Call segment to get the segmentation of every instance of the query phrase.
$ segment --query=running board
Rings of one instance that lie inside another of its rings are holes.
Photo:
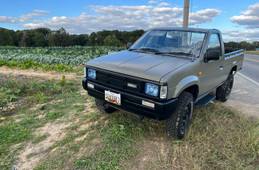
[[[213,103],[213,101],[212,100],[216,98],[216,96],[211,94],[209,94],[205,96],[194,103],[195,105],[204,106],[208,104],[209,103]]]

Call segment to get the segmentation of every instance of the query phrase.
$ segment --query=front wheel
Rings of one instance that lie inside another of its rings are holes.
[[[231,93],[234,82],[234,75],[232,74],[230,74],[228,78],[222,85],[217,88],[216,93],[216,99],[222,102],[226,102],[230,96],[230,92]]]
[[[194,104],[193,99],[194,101],[193,96],[191,93],[183,91],[179,97],[178,105],[176,110],[169,119],[166,120],[166,132],[168,136],[173,137],[177,139],[182,139],[185,135],[186,132],[191,122],[193,111],[193,106]]]

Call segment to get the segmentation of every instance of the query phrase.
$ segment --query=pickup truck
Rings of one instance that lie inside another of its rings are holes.
[[[126,50],[100,57],[92,60],[86,63],[84,70],[85,77],[82,81],[84,90],[87,90],[89,95],[94,97],[97,108],[103,112],[112,113],[118,109],[137,114],[140,118],[147,117],[165,121],[165,130],[167,135],[174,138],[179,139],[183,138],[190,124],[192,117],[194,104],[199,105],[205,105],[209,103],[214,99],[224,102],[229,98],[234,80],[234,75],[238,70],[242,69],[244,54],[243,50],[231,49],[225,49],[220,30],[212,29],[180,28],[156,28],[148,31],[144,34],[132,45]]]

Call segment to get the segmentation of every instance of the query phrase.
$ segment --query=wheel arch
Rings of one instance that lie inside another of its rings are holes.
[[[194,99],[194,100],[198,97],[199,91],[199,80],[197,76],[189,76],[185,78],[180,81],[176,87],[175,96],[176,97],[177,97],[184,91],[190,92],[193,95]]]
[[[199,86],[196,84],[193,85],[188,87],[181,92],[185,91],[191,93],[193,95],[194,101],[197,99],[199,92]]]

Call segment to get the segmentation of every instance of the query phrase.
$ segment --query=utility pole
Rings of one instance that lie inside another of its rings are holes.
[[[188,27],[189,11],[189,1],[191,0],[184,0],[184,14],[183,23],[183,27],[186,28]]]

